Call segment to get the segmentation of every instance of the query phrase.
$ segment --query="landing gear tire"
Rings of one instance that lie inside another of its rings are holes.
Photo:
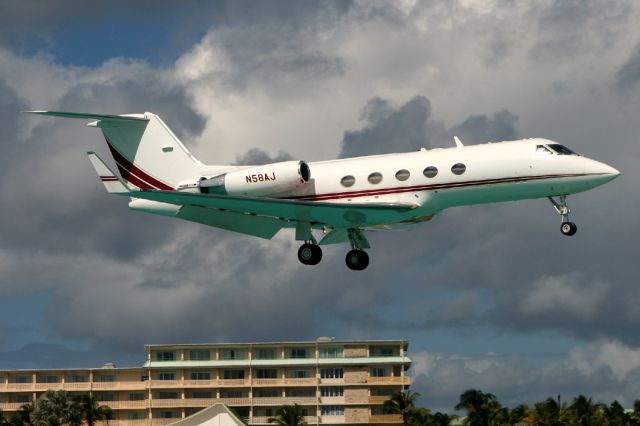
[[[560,228],[563,235],[570,236],[574,235],[577,231],[577,227],[575,223],[571,222],[566,222],[562,223],[561,228]]]
[[[347,253],[345,260],[347,267],[352,270],[364,270],[368,266],[369,262],[369,258],[368,254],[364,251],[359,249],[353,249]]]
[[[305,243],[299,248],[298,253],[298,258],[300,262],[306,265],[316,265],[321,261],[322,257],[322,251],[320,247],[315,244]]]

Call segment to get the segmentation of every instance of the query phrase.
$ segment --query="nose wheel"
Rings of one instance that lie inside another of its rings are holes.
[[[322,257],[322,251],[320,247],[316,244],[310,243],[305,243],[299,248],[298,253],[298,258],[300,262],[306,265],[316,265],[321,261]]]
[[[562,219],[562,223],[560,229],[563,235],[570,236],[574,235],[577,231],[577,225],[574,223],[569,221],[569,216],[570,210],[566,203],[566,195],[558,196],[558,200],[555,200],[552,196],[548,197],[555,209],[560,215]]]

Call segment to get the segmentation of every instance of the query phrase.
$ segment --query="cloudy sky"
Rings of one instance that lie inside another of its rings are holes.
[[[638,282],[640,120],[640,6],[635,2],[538,1],[529,3],[492,0],[437,1],[235,2],[88,2],[73,0],[56,2],[8,0],[0,4],[0,200],[0,368],[95,366],[112,361],[126,367],[143,363],[145,343],[250,341],[312,339],[325,335],[340,338],[409,338],[415,390],[422,393],[421,403],[435,409],[451,409],[460,393],[471,386],[492,392],[508,405],[585,392],[604,403],[617,399],[627,406],[640,396],[640,297]],[[88,149],[109,156],[99,133],[80,122],[22,115],[27,108],[114,113],[154,112],[160,114],[196,156],[206,163],[221,164],[291,158],[312,161],[348,156],[451,146],[454,133],[468,144],[525,137],[548,137],[621,170],[623,175],[611,184],[568,199],[580,231],[571,239],[559,234],[559,218],[546,199],[454,209],[413,230],[371,234],[371,266],[363,273],[345,273],[344,246],[327,246],[322,264],[312,268],[298,264],[292,232],[283,232],[269,242],[189,223],[128,211],[125,199],[107,196],[84,155]]]

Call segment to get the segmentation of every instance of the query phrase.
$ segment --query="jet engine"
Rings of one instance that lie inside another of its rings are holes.
[[[203,176],[198,184],[199,192],[209,194],[244,196],[268,196],[283,193],[304,185],[310,178],[310,172],[308,164],[303,161],[288,161],[260,166],[251,167],[207,178]]]

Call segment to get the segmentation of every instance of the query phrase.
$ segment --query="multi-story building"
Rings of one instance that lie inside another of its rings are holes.
[[[7,416],[25,404],[34,401],[46,390],[65,390],[74,395],[93,394],[101,404],[110,406],[115,414],[110,426],[139,425],[163,425],[188,416],[217,402],[222,402],[231,407],[250,424],[266,424],[279,406],[297,403],[302,407],[308,424],[402,424],[401,415],[383,414],[382,405],[393,393],[407,389],[411,382],[406,372],[412,362],[407,355],[408,342],[403,340],[340,341],[321,337],[315,342],[284,342],[237,344],[146,345],[147,360],[141,368],[116,368],[112,363],[96,369],[9,370],[0,372],[0,407]]]

